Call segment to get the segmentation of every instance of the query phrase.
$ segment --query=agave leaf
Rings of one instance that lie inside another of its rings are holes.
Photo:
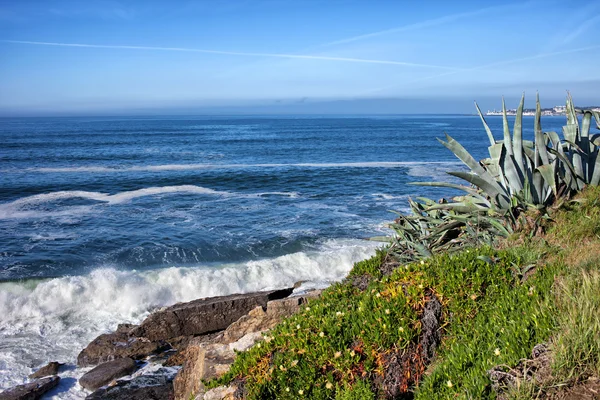
[[[493,146],[496,142],[490,129],[484,117],[481,112],[481,111],[476,102],[475,101],[475,105],[479,116],[482,121],[483,124],[491,144]]]
[[[386,236],[374,236],[376,237],[372,237],[368,238],[369,241],[386,242],[390,243],[393,239],[393,238]]]
[[[589,184],[595,186],[600,185],[600,153],[596,153],[596,159],[594,164],[593,171],[592,175],[590,179]]]
[[[596,129],[600,129],[600,112],[598,111],[592,111],[594,118],[596,122]]]
[[[509,155],[508,149],[503,145],[503,150],[501,155],[500,164],[505,174],[506,180],[513,194],[520,192],[523,188],[524,178],[520,172],[515,165],[513,157]]]
[[[583,115],[580,133],[580,145],[581,151],[584,156],[590,156],[590,146],[589,137],[591,121],[593,115],[590,111],[585,111]],[[588,157],[587,163],[585,163],[584,168],[585,172],[583,177],[586,182],[590,182],[591,178],[593,174],[594,166],[592,163],[592,159]]]
[[[483,179],[477,175],[467,172],[448,172],[448,174],[452,175],[467,181],[480,188],[491,198],[498,198],[498,205],[503,209],[507,208],[509,204],[509,199],[507,195],[504,191],[498,191],[496,187],[489,182]]]
[[[477,190],[467,186],[456,184],[445,182],[410,182],[409,185],[425,186],[434,187],[443,187],[456,189],[464,191],[468,193],[473,196],[477,197],[478,199],[487,201]]]
[[[503,123],[504,143],[507,149],[509,155],[513,155],[513,150],[511,137],[509,128],[508,123],[504,98],[502,98]]]
[[[554,195],[557,196],[556,174],[555,169],[555,163],[550,164],[545,164],[537,168],[537,169],[542,176],[547,185],[551,188]]]
[[[498,192],[506,192],[493,178],[472,156],[462,145],[446,133],[447,142],[438,139],[442,144],[450,150],[466,165],[477,175],[484,180],[490,183],[486,186],[494,188],[496,190],[490,191],[483,189],[494,195]]]
[[[524,102],[524,94],[523,94],[519,105],[516,114],[513,131],[513,149],[515,164],[519,172],[524,175],[523,154],[522,131],[522,121]]]
[[[550,163],[545,139],[547,136],[540,130],[535,132],[535,148],[540,158],[543,165]]]

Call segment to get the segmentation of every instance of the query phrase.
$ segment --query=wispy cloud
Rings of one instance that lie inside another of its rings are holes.
[[[177,52],[185,52],[252,57],[261,57],[314,60],[360,63],[393,65],[400,66],[451,70],[460,70],[453,67],[398,61],[369,59],[359,58],[340,57],[317,55],[288,54],[272,53],[238,52],[191,48],[169,47],[140,46],[120,45],[105,45],[89,44],[67,43],[28,41],[7,40],[1,40],[6,43],[47,46],[52,46],[82,48],[117,49],[126,50],[172,51]]]
[[[442,77],[454,75],[461,73],[465,73],[488,69],[501,66],[527,61],[563,55],[600,49],[600,45],[593,45],[595,46],[590,46],[562,51],[543,53],[531,56],[507,60],[500,61],[488,64],[468,68],[458,71],[451,71],[439,74],[419,78],[403,83],[404,84],[410,84]],[[375,89],[363,94],[371,94],[379,92],[399,86],[399,84],[393,85]]]
[[[448,15],[398,27],[360,35],[338,40],[323,44],[320,46],[331,46],[348,43],[394,33],[404,32],[433,27],[453,22],[462,19],[476,16],[495,11],[505,11],[512,7],[525,7],[534,3],[535,2],[530,1],[525,3],[516,3],[499,6],[488,7],[470,11]]]

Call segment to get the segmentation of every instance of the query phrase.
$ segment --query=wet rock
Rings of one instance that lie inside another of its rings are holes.
[[[118,381],[115,385],[100,389],[85,398],[87,400],[170,400],[174,399],[173,383],[174,374],[174,370],[169,368],[162,368],[154,372],[139,376],[133,379],[125,381]]]
[[[116,379],[134,372],[137,368],[136,362],[130,358],[122,358],[104,363],[99,365],[83,375],[79,380],[79,384],[86,389],[93,391],[111,382]]]
[[[0,393],[0,400],[35,400],[39,399],[47,392],[58,385],[60,378],[57,376],[51,376],[22,385],[16,386]]]
[[[59,368],[64,364],[57,362],[51,362],[29,375],[30,379],[46,377],[47,376],[57,375],[58,373]]]
[[[185,303],[180,303],[156,312],[149,316],[139,327],[132,330],[133,336],[146,338],[152,341],[166,340],[180,336],[200,335],[226,329],[228,326],[257,306],[266,307],[268,301],[286,298],[292,293],[293,288],[248,294],[241,294],[196,300]]]
[[[87,366],[91,366],[121,358],[141,359],[149,355],[154,354],[168,350],[170,347],[168,343],[164,341],[151,341],[146,338],[132,335],[131,330],[138,326],[130,325],[120,325],[116,332],[100,335],[95,339],[84,349],[79,354],[77,360],[77,365],[81,367]]]

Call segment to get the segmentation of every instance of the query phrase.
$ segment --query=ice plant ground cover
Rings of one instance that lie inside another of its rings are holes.
[[[558,382],[570,384],[599,372],[598,348],[600,327],[588,317],[593,312],[598,312],[598,296],[600,257],[600,188],[588,188],[581,196],[554,212],[544,235],[531,238],[515,235],[497,248],[486,247],[472,248],[451,255],[441,254],[426,260],[400,266],[390,276],[384,276],[381,268],[386,256],[383,251],[370,259],[356,264],[348,279],[327,289],[320,298],[311,302],[302,312],[278,325],[261,344],[239,356],[229,373],[219,380],[210,382],[212,386],[232,382],[242,382],[248,398],[376,399],[388,397],[385,377],[390,365],[390,355],[413,353],[406,366],[415,375],[407,376],[400,390],[419,399],[444,398],[496,398],[486,371],[499,364],[513,366],[529,355],[536,344],[548,341],[555,355],[553,380],[535,389],[542,392]],[[443,339],[433,363],[425,366],[415,348],[421,332],[420,317],[425,301],[434,294],[443,304]],[[595,296],[596,302],[589,298],[583,311],[573,304],[572,295],[580,289],[582,280],[587,291],[578,296]],[[370,282],[364,290],[356,287],[354,278],[369,276]],[[576,331],[570,328],[583,323],[590,328]]]

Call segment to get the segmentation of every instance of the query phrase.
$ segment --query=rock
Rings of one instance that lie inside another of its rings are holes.
[[[145,338],[132,335],[131,330],[138,326],[132,325],[125,325],[121,324],[115,333],[103,334],[95,339],[84,349],[79,354],[77,360],[77,365],[81,367],[87,366],[91,366],[121,358],[141,359],[149,355],[158,353],[169,349],[170,347],[168,343],[164,341],[151,341]]]
[[[258,306],[265,307],[269,301],[287,297],[292,293],[293,288],[247,294],[240,294],[195,300],[187,303],[180,303],[152,314],[137,328],[133,329],[132,333],[138,337],[145,337],[152,341],[166,340],[180,336],[200,335],[226,329],[231,324],[250,311]]]
[[[247,315],[243,316],[235,322],[230,325],[223,333],[223,342],[227,343],[236,341],[251,332],[261,332],[271,329],[285,318],[294,314],[299,310],[301,306],[305,305],[310,298],[315,298],[319,296],[321,292],[320,290],[314,290],[303,295],[290,297],[284,299],[269,301],[266,306],[266,310],[259,306],[250,311]]]
[[[51,362],[29,375],[29,379],[45,377],[46,376],[57,375],[58,373],[59,368],[64,364],[56,362]]]
[[[61,377],[55,376],[51,376],[22,385],[16,386],[0,393],[0,400],[35,400],[39,399],[47,392],[58,385]]]
[[[174,376],[173,369],[161,368],[153,373],[142,375],[127,381],[118,381],[115,385],[100,389],[85,398],[87,400],[170,400],[174,399],[173,383],[172,383]]]
[[[262,340],[262,334],[259,332],[254,332],[246,335],[235,342],[227,344],[220,343],[194,342],[190,343],[186,351],[186,359],[183,367],[176,376],[174,381],[175,399],[187,400],[192,396],[201,396],[204,392],[205,388],[201,381],[220,377],[228,371],[236,356],[235,350],[240,351],[244,351],[253,346],[257,341]]]
[[[204,395],[203,400],[234,400],[236,391],[237,391],[237,387],[233,386],[220,386],[207,391]]]
[[[136,362],[130,358],[122,358],[104,363],[99,365],[83,375],[79,380],[79,384],[86,389],[93,391],[109,383],[114,380],[123,376],[128,375],[135,371],[137,368]]]
[[[430,293],[429,298],[425,304],[421,318],[422,330],[420,341],[422,349],[422,357],[426,364],[432,361],[435,356],[435,352],[441,341],[441,335],[440,331],[442,312],[442,306],[438,298],[434,294]]]

